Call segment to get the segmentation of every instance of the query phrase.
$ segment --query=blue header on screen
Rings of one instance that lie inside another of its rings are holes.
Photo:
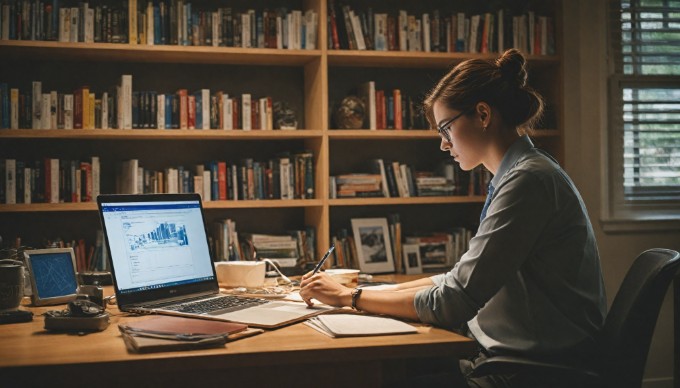
[[[146,205],[138,204],[133,205],[109,204],[102,204],[102,212],[121,211],[138,211],[143,210],[176,209],[199,208],[198,202],[192,202],[190,203],[184,203],[162,204],[150,204]]]
[[[75,271],[73,267],[72,257],[70,252],[62,252],[64,253],[30,254],[31,267],[35,281],[35,285],[40,298],[50,298],[76,294],[77,288],[77,284]]]

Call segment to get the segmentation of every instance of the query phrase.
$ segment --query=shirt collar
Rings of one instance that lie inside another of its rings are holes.
[[[499,182],[505,173],[516,164],[519,159],[525,152],[534,147],[532,142],[527,135],[523,135],[514,142],[506,152],[502,160],[497,172],[491,180],[491,184],[495,187],[497,187]]]

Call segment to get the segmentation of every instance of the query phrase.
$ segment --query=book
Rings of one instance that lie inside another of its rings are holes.
[[[5,169],[4,173],[5,179],[5,190],[6,194],[5,201],[6,204],[13,204],[17,203],[16,198],[17,185],[16,176],[16,159],[5,159]]]
[[[392,318],[377,316],[354,314],[327,314],[314,317],[305,322],[306,325],[328,336],[335,338],[362,336],[391,335],[400,334],[414,334],[418,333],[417,328],[406,323]]]
[[[143,353],[211,348],[223,346],[227,342],[263,333],[262,329],[249,328],[244,324],[178,317],[164,316],[118,325],[126,346],[130,352]]]
[[[381,178],[381,188],[383,192],[383,197],[389,198],[390,196],[389,187],[387,179],[386,171],[383,159],[378,158],[372,160],[372,172],[375,173],[380,174]]]
[[[160,316],[142,320],[137,320],[124,324],[119,324],[119,328],[128,332],[133,332],[143,334],[165,334],[179,336],[195,336],[218,335],[226,336],[247,329],[247,325],[238,323],[170,316]]]
[[[365,105],[367,114],[367,119],[366,127],[371,130],[377,130],[376,102],[376,98],[375,81],[369,81],[359,85],[358,90],[358,95],[363,101]]]
[[[120,107],[119,113],[121,121],[118,124],[118,128],[125,129],[132,129],[132,75],[121,75],[120,91],[121,90],[119,103]]]

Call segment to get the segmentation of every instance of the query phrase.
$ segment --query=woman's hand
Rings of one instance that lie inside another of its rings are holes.
[[[300,296],[309,306],[313,306],[312,298],[316,299],[321,302],[336,307],[341,307],[349,304],[351,300],[351,289],[343,286],[334,280],[328,275],[322,272],[312,275],[311,272],[304,275],[301,280]]]

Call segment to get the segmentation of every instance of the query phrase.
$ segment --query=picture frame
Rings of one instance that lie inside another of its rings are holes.
[[[389,230],[388,223],[386,218],[356,218],[351,220],[356,249],[359,268],[361,272],[370,273],[387,273],[395,271],[395,267]]]
[[[24,251],[27,267],[29,272],[32,292],[31,297],[31,301],[34,306],[41,306],[67,303],[76,299],[78,286],[75,258],[73,248],[52,248],[44,249],[28,250]]]
[[[420,250],[419,246],[416,244],[404,244],[402,247],[403,255],[403,259],[405,271],[406,274],[420,274],[423,272],[422,265]]]

